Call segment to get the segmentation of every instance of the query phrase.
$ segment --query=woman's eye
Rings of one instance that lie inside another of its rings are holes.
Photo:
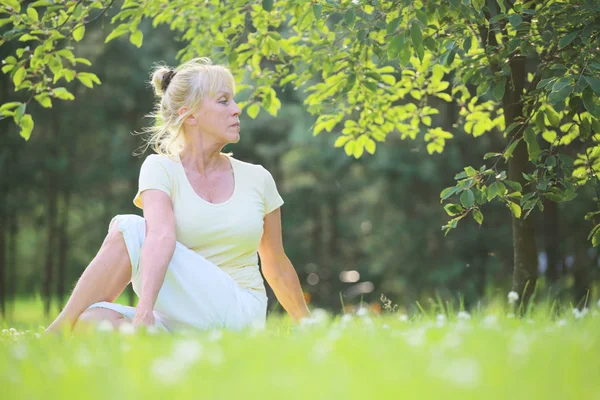
[[[218,103],[225,104],[227,103],[227,100],[223,100]]]

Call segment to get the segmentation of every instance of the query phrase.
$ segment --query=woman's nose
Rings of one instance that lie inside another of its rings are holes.
[[[233,114],[235,115],[239,115],[241,114],[241,110],[237,103],[234,101],[232,102],[233,106]]]

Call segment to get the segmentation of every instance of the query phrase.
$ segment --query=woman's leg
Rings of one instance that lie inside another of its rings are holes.
[[[104,320],[108,321],[117,329],[122,323],[130,321],[120,313],[113,310],[102,308],[91,308],[84,311],[78,318],[73,328],[74,333],[79,333],[89,331],[94,328],[97,323]]]
[[[47,329],[46,332],[57,332],[65,327],[72,329],[77,320],[84,310],[94,303],[105,301],[112,302],[121,294],[131,279],[131,264],[123,236],[118,228],[118,223],[115,219],[98,253],[82,274],[63,310]],[[120,314],[113,312],[115,314],[122,318]]]

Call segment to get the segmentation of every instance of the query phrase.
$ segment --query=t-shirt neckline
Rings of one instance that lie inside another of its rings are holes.
[[[183,179],[188,187],[198,200],[210,206],[217,207],[223,206],[231,202],[236,195],[238,188],[238,174],[236,171],[234,158],[230,155],[223,153],[219,153],[224,155],[229,160],[234,178],[234,188],[232,193],[230,197],[226,200],[220,203],[214,203],[210,202],[202,197],[195,191],[188,178],[180,158],[180,154],[176,154],[176,156]]]

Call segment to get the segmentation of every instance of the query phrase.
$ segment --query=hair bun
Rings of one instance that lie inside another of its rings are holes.
[[[163,75],[161,85],[161,89],[163,93],[166,92],[167,89],[169,84],[174,76],[175,76],[176,72],[175,70],[171,70],[169,71]]]
[[[152,71],[151,76],[151,84],[153,88],[156,95],[161,97],[165,91],[166,85],[164,85],[166,75],[171,75],[175,72],[170,68],[163,65],[159,65]]]

